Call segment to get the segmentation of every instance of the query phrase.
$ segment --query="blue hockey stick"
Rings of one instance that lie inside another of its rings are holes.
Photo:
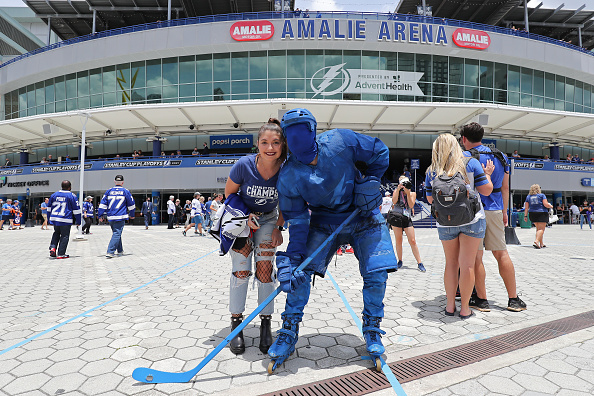
[[[210,353],[193,369],[185,372],[173,373],[147,368],[137,368],[133,371],[132,376],[135,380],[146,383],[184,383],[189,381],[204,367],[238,334],[282,291],[280,286],[263,302],[238,326]],[[303,270],[340,231],[354,218],[359,214],[360,209],[356,209],[353,213],[339,225],[333,233],[306,259],[301,264],[296,270]]]

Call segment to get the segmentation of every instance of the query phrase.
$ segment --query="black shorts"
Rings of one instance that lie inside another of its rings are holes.
[[[387,217],[387,221],[389,225],[394,227],[405,228],[412,227],[413,225],[411,218],[401,213],[389,212]]]
[[[9,214],[7,215],[2,215],[2,220],[7,221],[10,219],[10,215]]]
[[[547,212],[529,212],[529,218],[531,222],[536,223],[548,223],[549,221],[549,213]]]

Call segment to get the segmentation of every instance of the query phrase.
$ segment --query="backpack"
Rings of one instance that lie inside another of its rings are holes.
[[[469,223],[473,220],[476,214],[480,209],[480,199],[477,193],[473,190],[467,188],[466,177],[459,172],[452,176],[448,176],[444,174],[436,177],[432,182],[432,191],[433,201],[431,209],[432,214],[440,225],[445,226],[458,226]],[[464,157],[464,165],[466,166],[471,157]]]

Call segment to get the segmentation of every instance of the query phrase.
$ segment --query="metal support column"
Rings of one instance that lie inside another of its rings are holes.
[[[524,12],[525,30],[527,32],[529,32],[529,28],[528,13],[527,4],[528,0],[524,0]]]
[[[93,17],[92,30],[92,34],[95,34],[96,32],[96,11],[94,8],[93,13]]]
[[[583,47],[582,38],[582,32],[581,27],[582,26],[578,27],[578,43],[579,47]]]
[[[48,28],[47,43],[48,47],[51,43],[51,17],[48,17]]]
[[[171,11],[172,7],[171,4],[171,0],[168,0],[168,20],[171,20]]]

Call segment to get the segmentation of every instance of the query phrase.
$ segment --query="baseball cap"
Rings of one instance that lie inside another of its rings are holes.
[[[194,196],[199,195],[201,195],[200,192],[196,192],[195,191]]]
[[[390,192],[386,192],[385,195],[386,196],[390,196]]]
[[[93,197],[92,196],[88,196],[84,199],[88,200],[89,199],[93,199]]]
[[[116,175],[115,177],[115,181],[124,181],[124,179],[123,175]]]

